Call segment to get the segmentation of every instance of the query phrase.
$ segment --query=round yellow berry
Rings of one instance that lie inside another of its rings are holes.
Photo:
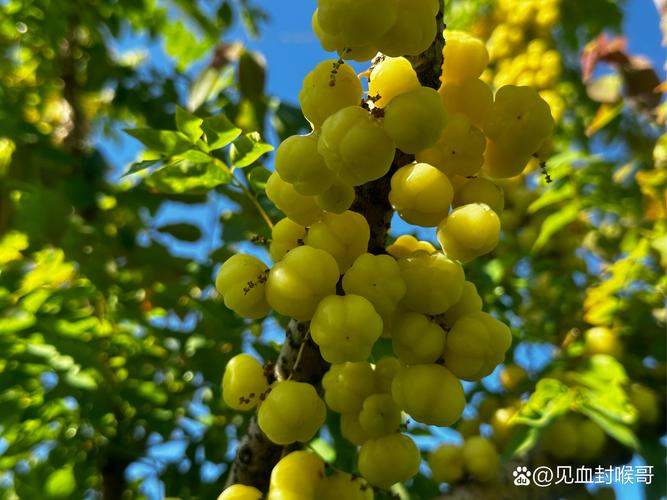
[[[452,211],[447,218],[438,226],[437,237],[442,247],[447,256],[465,263],[490,252],[497,246],[500,236],[500,220],[497,214],[486,204],[473,203],[459,207]]]
[[[307,229],[303,226],[294,222],[288,218],[284,218],[276,224],[272,230],[272,238],[269,250],[270,256],[274,262],[280,261],[285,255],[288,252],[296,247],[304,244]]]
[[[242,353],[231,358],[225,367],[222,384],[222,394],[224,402],[230,407],[237,410],[248,410],[253,408],[260,402],[260,396],[265,393],[269,386],[268,382],[264,373],[264,368],[258,360],[249,354]]]
[[[294,189],[293,185],[283,180],[277,172],[273,172],[269,178],[266,185],[266,195],[274,204],[279,209],[289,218],[300,225],[306,226],[310,225],[322,217],[322,211],[317,205],[314,197],[302,195]]]
[[[314,133],[307,135],[293,135],[281,143],[276,152],[275,163],[275,169],[283,180],[291,184],[298,193],[309,196],[323,193],[330,187],[334,179],[334,174],[328,169],[324,160],[317,150],[318,136]]]
[[[270,309],[265,296],[265,288],[268,272],[268,267],[256,257],[243,254],[236,254],[231,257],[223,264],[218,272],[215,285],[218,292],[223,296],[224,302],[227,307],[243,317],[253,319],[261,318],[267,315]]]
[[[375,439],[368,440],[360,448],[358,460],[358,465],[361,475],[370,483],[381,488],[387,489],[395,483],[405,481],[417,474],[421,458],[419,450],[413,441],[408,436],[401,434],[392,434]]]
[[[357,212],[347,211],[341,214],[326,213],[321,220],[311,226],[306,237],[306,244],[326,251],[335,258],[341,273],[347,271],[358,257],[367,251],[370,238],[370,228],[365,218]]]

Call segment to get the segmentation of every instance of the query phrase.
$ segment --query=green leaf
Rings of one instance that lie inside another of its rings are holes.
[[[133,163],[128,170],[124,173],[122,177],[125,177],[139,172],[153,167],[160,167],[164,165],[164,161],[161,159],[156,160],[150,160]]]
[[[210,161],[206,163],[198,163],[182,159],[155,172],[145,180],[147,186],[159,192],[170,194],[199,194],[206,193],[216,186],[230,182],[231,176],[227,167],[220,161]]]
[[[263,155],[275,149],[269,144],[262,142],[260,135],[256,131],[245,135],[237,139],[231,146],[230,155],[231,163],[234,168],[243,168],[251,165]]]
[[[243,50],[239,59],[239,89],[242,96],[247,99],[253,100],[257,100],[263,97],[266,77],[266,60],[261,54],[254,52]]]
[[[139,128],[137,129],[125,129],[125,132],[138,140],[150,150],[166,155],[171,155],[181,153],[192,147],[186,136],[179,132],[167,130],[158,130],[147,128]]]
[[[192,110],[199,109],[201,105],[217,96],[226,88],[230,86],[234,83],[234,70],[233,66],[229,65],[221,69],[216,67],[207,67],[197,76],[191,86],[188,98],[188,108]]]
[[[536,385],[535,391],[517,413],[511,418],[510,422],[514,424],[524,424],[533,427],[541,428],[546,426],[550,423],[557,417],[567,412],[572,403],[574,394],[572,390],[564,384],[558,380],[550,378],[543,378]]]
[[[527,209],[528,213],[534,213],[545,207],[573,198],[575,191],[573,184],[569,182],[565,182],[563,185],[549,189],[530,205]]]
[[[261,166],[259,166],[254,168],[249,172],[248,177],[248,181],[250,185],[255,192],[264,192],[266,188],[266,184],[272,172]]]
[[[635,434],[627,425],[612,418],[599,411],[600,410],[587,404],[580,406],[580,412],[586,415],[599,425],[606,433],[624,445],[636,451],[639,449],[639,442]]]
[[[11,314],[9,317],[0,318],[0,334],[14,333],[29,328],[35,324],[36,320],[35,315],[21,309],[10,310]]]
[[[203,131],[206,135],[207,143],[211,150],[216,150],[225,147],[236,139],[242,132],[242,130],[229,121],[225,115],[218,115],[204,119],[202,126]]]
[[[95,390],[97,387],[97,383],[95,379],[90,373],[95,373],[94,370],[80,370],[80,366],[73,366],[66,374],[64,378],[66,383],[75,388],[83,390]]]
[[[44,485],[44,493],[46,498],[59,499],[66,498],[73,494],[77,487],[76,479],[72,467],[67,467],[53,472],[48,477]]]
[[[187,111],[179,106],[176,106],[176,123],[177,129],[190,139],[193,144],[202,136],[203,132],[201,126],[204,120]]]
[[[551,238],[566,226],[578,218],[580,210],[579,205],[571,204],[566,206],[559,211],[547,217],[542,224],[540,234],[533,246],[533,251],[536,252],[543,248],[548,243]]]
[[[509,440],[502,450],[502,456],[505,462],[506,461],[517,455],[521,455],[533,448],[535,444],[536,444],[540,434],[540,427],[525,426],[516,426]]]

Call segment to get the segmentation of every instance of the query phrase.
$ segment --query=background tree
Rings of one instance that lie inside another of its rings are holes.
[[[136,2],[48,2],[6,1],[0,23],[0,330],[0,471],[5,472],[0,488],[11,498],[135,497],[149,491],[127,483],[129,464],[145,463],[158,474],[168,495],[189,498],[215,498],[227,480],[236,442],[246,434],[251,420],[221,403],[220,381],[226,361],[242,350],[253,350],[269,363],[281,358],[275,326],[288,327],[286,320],[248,323],[225,309],[212,287],[215,266],[240,249],[263,253],[270,234],[265,219],[279,220],[263,193],[268,172],[261,164],[270,149],[253,131],[285,138],[306,126],[299,110],[266,96],[264,58],[225,37],[233,23],[244,22],[248,32],[256,35],[266,16],[250,2],[170,3]],[[504,238],[494,255],[475,262],[465,270],[478,286],[485,305],[511,324],[516,339],[506,367],[484,382],[467,387],[468,410],[456,428],[464,437],[478,431],[491,436],[507,459],[515,455],[525,463],[561,463],[545,450],[543,433],[566,413],[587,416],[606,432],[605,456],[613,464],[627,463],[634,453],[657,468],[649,498],[664,493],[664,365],[665,167],[664,118],[651,70],[631,56],[619,40],[597,39],[602,32],[619,33],[623,14],[620,2],[605,0],[546,2],[531,19],[520,19],[512,2],[464,0],[450,4],[444,15],[449,27],[469,29],[489,41],[493,61],[487,79],[494,84],[528,83],[531,53],[550,63],[531,76],[560,118],[553,151],[545,165],[550,184],[536,159],[533,172],[505,184]],[[132,169],[137,175],[119,180],[100,153],[97,137],[118,138],[128,126],[148,150]],[[338,422],[329,421],[329,433],[309,445],[347,471],[354,468],[354,447],[337,432]],[[120,57],[117,46],[137,39],[164,44],[170,68],[158,67],[138,52]],[[199,227],[188,224],[156,225],[156,217],[165,210],[198,211],[206,222]],[[439,489],[425,471],[398,495],[431,499]],[[503,491],[467,481],[451,487],[451,494],[487,496]],[[151,455],[151,448],[161,443],[180,443],[182,452],[161,463]],[[409,431],[426,437],[421,446],[425,454],[443,438],[433,429],[413,424]],[[180,242],[197,242],[201,257],[195,261],[177,257]],[[614,72],[599,78],[591,70],[599,62],[614,62]],[[560,59],[543,57],[551,49]],[[552,75],[540,84],[536,75]]]

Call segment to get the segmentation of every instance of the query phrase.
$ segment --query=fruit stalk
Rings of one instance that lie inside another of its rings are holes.
[[[242,484],[253,486],[263,491],[267,491],[271,471],[282,455],[288,451],[282,446],[273,443],[262,433],[257,423],[257,416],[252,416],[247,431],[240,443],[225,485]],[[311,339],[309,331],[309,323],[291,320],[286,331],[286,338],[271,375],[273,379],[268,381],[289,379],[300,382],[306,382],[319,387],[323,375],[330,365],[322,358],[318,347]],[[415,156],[397,150],[390,170],[381,178],[356,188],[356,198],[351,210],[364,216],[369,224],[371,233],[368,251],[373,254],[384,254],[387,236],[393,211],[388,199],[391,177],[397,169],[413,161]],[[436,19],[437,23],[436,38],[428,49],[417,56],[407,57],[415,70],[421,84],[437,90],[441,85],[440,79],[445,41],[443,35],[444,27],[444,0],[440,0],[440,7]]]

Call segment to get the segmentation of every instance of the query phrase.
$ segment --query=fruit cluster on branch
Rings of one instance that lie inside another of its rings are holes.
[[[463,264],[492,251],[499,242],[502,191],[491,179],[517,175],[548,138],[554,125],[548,106],[532,88],[505,86],[495,94],[479,78],[489,59],[483,43],[464,32],[445,32],[448,43],[444,45],[441,1],[423,0],[416,5],[410,0],[319,0],[312,27],[326,49],[338,51],[341,59],[321,62],[306,76],[298,100],[313,129],[308,135],[290,137],[277,149],[275,167],[266,187],[267,197],[287,216],[273,227],[270,253],[275,265],[270,269],[255,256],[237,254],[223,263],[215,283],[227,306],[248,319],[260,319],[273,310],[292,319],[281,355],[268,379],[261,362],[244,354],[234,357],[225,370],[222,394],[227,405],[243,411],[258,406],[257,419],[251,422],[252,433],[241,443],[223,498],[259,498],[230,496],[244,484],[267,490],[271,500],[298,493],[300,498],[330,498],[321,489],[323,484],[336,484],[342,496],[373,498],[372,487],[384,489],[413,477],[419,469],[422,454],[405,430],[404,416],[426,425],[449,426],[459,419],[466,402],[461,380],[480,381],[501,363],[511,343],[510,328],[483,310],[474,284],[465,280]],[[326,420],[327,411],[341,413],[341,435],[359,447],[357,470],[324,474],[322,459],[309,452],[296,451],[286,455],[276,464],[267,461],[263,476],[256,461],[285,453],[295,444],[312,440]],[[406,234],[387,246],[387,235],[394,210],[407,224],[436,229],[441,251]],[[469,445],[469,471],[483,481],[496,475],[497,469],[483,456],[493,445],[481,439]],[[384,53],[361,78],[342,59],[370,60],[378,50]],[[376,343],[390,341],[395,356],[373,359]],[[339,478],[358,471],[363,479],[346,483]],[[301,469],[299,484],[290,475]]]

